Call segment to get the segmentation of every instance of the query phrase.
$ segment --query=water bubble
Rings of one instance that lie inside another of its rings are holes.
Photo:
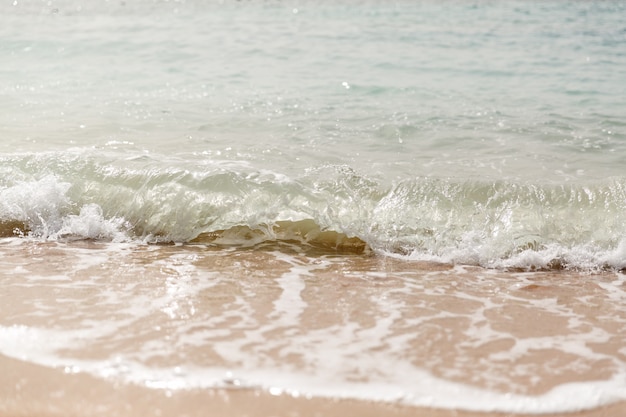
[[[79,366],[74,365],[72,366],[68,366],[64,367],[64,373],[69,374],[74,374],[79,373],[81,369],[80,368]]]

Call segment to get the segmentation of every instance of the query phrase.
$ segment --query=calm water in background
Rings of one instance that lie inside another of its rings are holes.
[[[546,394],[552,405],[524,397],[513,405],[505,394],[476,401],[475,391],[465,390],[458,403],[445,403],[459,387],[444,385],[431,404],[484,410],[553,411],[593,407],[624,390],[626,367],[619,346],[624,320],[623,275],[601,281],[571,299],[608,301],[605,329],[597,329],[581,303],[566,307],[524,292],[507,281],[504,299],[495,301],[481,274],[468,274],[480,290],[457,290],[455,269],[418,285],[402,266],[384,267],[384,256],[493,268],[607,270],[610,275],[626,266],[626,3],[616,1],[492,2],[330,1],[13,1],[0,5],[0,238],[5,256],[5,285],[30,291],[48,285],[71,299],[89,286],[97,309],[83,311],[92,321],[52,328],[26,318],[66,311],[62,300],[35,301],[38,312],[2,322],[0,351],[18,357],[25,339],[35,363],[65,367],[55,352],[37,350],[41,338],[67,341],[49,347],[63,349],[107,331],[111,338],[110,358],[124,356],[114,346],[125,336],[139,347],[124,360],[140,362],[127,377],[134,382],[172,372],[149,367],[151,348],[175,357],[161,334],[149,335],[151,347],[121,332],[129,319],[138,329],[158,311],[179,322],[168,335],[191,350],[204,340],[190,334],[195,324],[240,315],[245,326],[254,320],[256,286],[231,305],[192,316],[210,285],[242,286],[236,272],[270,277],[275,294],[273,315],[287,321],[261,322],[281,335],[278,340],[254,339],[255,349],[311,343],[303,358],[330,376],[336,369],[319,363],[333,354],[358,370],[364,362],[349,355],[349,347],[373,349],[381,337],[397,340],[370,362],[372,376],[386,359],[404,370],[416,347],[403,342],[413,330],[403,327],[408,318],[421,314],[408,300],[415,292],[434,296],[437,320],[448,305],[436,295],[453,292],[467,304],[459,322],[481,323],[485,316],[517,303],[568,327],[564,335],[550,339],[551,328],[520,344],[526,334],[512,331],[520,364],[536,343],[578,356],[590,369],[608,358],[605,395],[570,403],[576,389]],[[355,270],[368,285],[385,275],[394,286],[389,292],[365,288],[361,294],[378,324],[370,338],[367,325],[338,321],[322,333],[308,332],[299,313],[324,308],[325,303],[305,299],[312,278],[342,276]],[[429,372],[445,379],[474,372],[484,388],[528,394],[532,389],[508,380],[512,367],[466,370],[458,363],[437,373],[437,355]],[[228,344],[209,332],[221,355],[235,355],[254,380],[263,357],[251,365],[245,351],[250,336],[232,333]],[[280,252],[264,264],[268,251],[234,253],[231,245],[288,247],[299,240],[305,260]],[[459,340],[471,345],[506,339],[499,331],[480,333],[470,326]],[[382,259],[366,267],[349,258],[333,258],[335,245],[342,251],[375,254]],[[402,376],[379,368],[394,393],[423,371]],[[188,386],[203,386],[221,367],[188,372]],[[111,375],[115,362],[76,362],[90,373]],[[354,398],[373,398],[377,385],[351,386]],[[587,341],[612,344],[605,353],[589,352]],[[50,259],[50,276],[30,263],[31,259]],[[164,387],[187,387],[178,372]],[[138,303],[112,319],[119,303]],[[418,405],[427,400],[409,389],[407,396]],[[155,242],[186,244],[171,252]],[[311,393],[325,384],[304,378]],[[524,274],[508,278],[536,287]],[[144,276],[146,288],[129,284],[137,276]],[[221,249],[229,267],[213,260]],[[297,380],[287,370],[283,387]],[[289,331],[296,324],[304,329],[298,337]],[[356,345],[351,332],[366,335]],[[94,288],[110,288],[105,298]],[[580,369],[572,359],[572,379]]]

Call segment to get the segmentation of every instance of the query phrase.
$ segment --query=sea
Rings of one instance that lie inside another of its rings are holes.
[[[582,411],[626,400],[626,1],[420,0],[3,0],[0,10],[0,354],[67,375],[86,374],[110,384],[129,384],[170,395],[178,390],[250,389],[277,395],[383,402],[448,409],[532,413]]]

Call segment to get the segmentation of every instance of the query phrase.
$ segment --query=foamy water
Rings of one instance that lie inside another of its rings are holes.
[[[175,1],[91,2],[76,0],[16,1],[0,5],[0,242],[3,292],[0,353],[70,373],[87,373],[112,383],[122,382],[166,390],[218,387],[251,388],[292,395],[357,398],[450,408],[528,412],[571,411],[625,399],[624,272],[626,265],[626,31],[624,2],[481,2],[341,1]]]
[[[626,367],[624,344],[625,279],[622,274],[580,275],[557,273],[501,273],[475,268],[465,269],[362,256],[324,256],[311,258],[298,253],[298,245],[251,250],[212,250],[203,245],[185,247],[84,243],[61,244],[6,240],[2,246],[2,285],[5,290],[0,327],[2,354],[60,370],[68,374],[87,373],[111,382],[125,382],[165,391],[218,388],[266,390],[271,393],[307,397],[351,398],[453,409],[533,413],[579,411],[625,399]],[[21,294],[17,304],[8,300],[16,290]]]

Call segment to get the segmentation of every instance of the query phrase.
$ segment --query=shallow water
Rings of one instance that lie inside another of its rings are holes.
[[[0,353],[46,367],[93,375],[109,384],[126,383],[163,390],[234,386],[331,398],[346,397],[449,408],[525,412],[572,411],[624,399],[624,270],[626,266],[626,29],[626,5],[619,1],[478,2],[286,1],[15,1],[0,5],[0,244],[3,282]]]
[[[622,118],[626,94],[624,3],[615,2],[543,2],[465,3],[361,2],[106,2],[95,4],[74,1],[16,2],[3,6],[0,53],[3,64],[0,85],[0,222],[3,235],[12,235],[14,229],[46,238],[68,233],[90,238],[186,242],[202,234],[244,226],[254,230],[271,228],[278,222],[312,221],[320,228],[360,239],[375,251],[418,259],[502,267],[624,268],[626,134]],[[105,222],[100,228],[74,228],[74,218],[91,216],[89,222]]]
[[[71,374],[87,373],[113,384],[129,383],[166,392],[216,388],[252,389],[297,397],[348,398],[450,409],[534,413],[579,411],[625,399],[626,369],[626,307],[626,281],[623,274],[607,273],[595,275],[560,272],[500,272],[478,268],[414,262],[370,255],[306,255],[297,244],[262,245],[248,250],[227,250],[198,245],[173,246],[137,245],[88,242],[28,242],[13,238],[1,244],[1,354]]]

